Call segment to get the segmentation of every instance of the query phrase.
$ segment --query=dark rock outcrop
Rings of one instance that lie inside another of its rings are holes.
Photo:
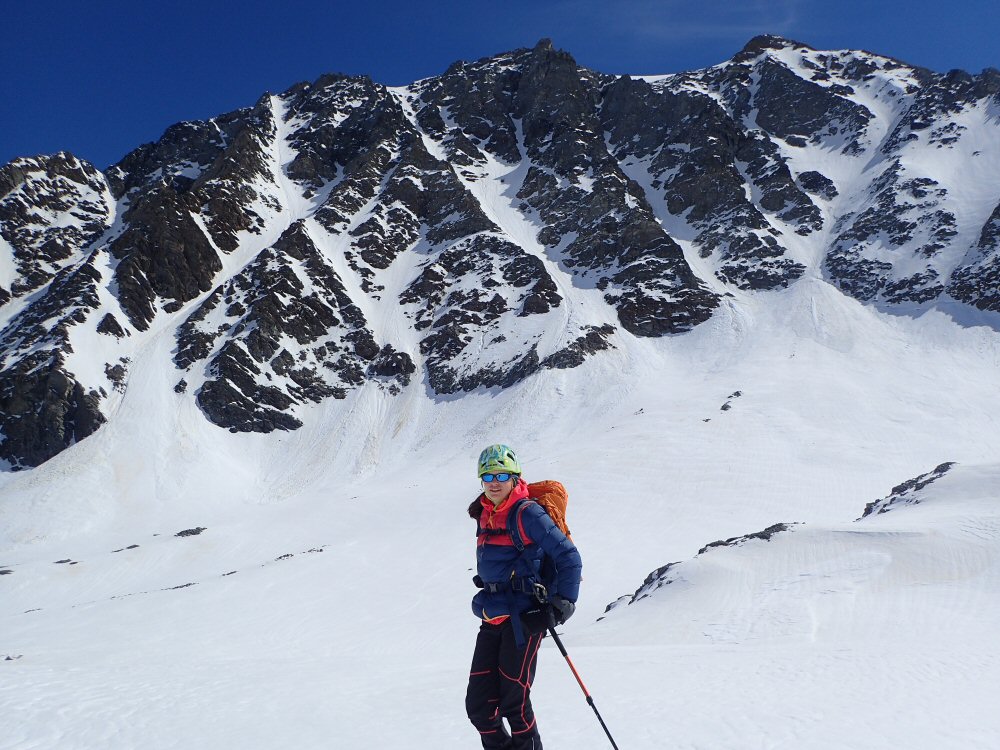
[[[93,310],[99,306],[98,289],[102,279],[92,257],[78,267],[65,269],[56,274],[43,294],[31,305],[25,308],[0,331],[0,341],[4,344],[3,357],[0,361],[0,425],[4,438],[0,445],[0,458],[6,459],[15,468],[36,466],[92,433],[106,420],[99,407],[103,393],[80,382],[66,367],[67,360],[74,352],[70,338],[72,329],[89,321]]]
[[[310,405],[373,388],[391,397],[417,382],[434,396],[511,386],[542,370],[578,367],[629,337],[680,335],[710,319],[725,296],[787,288],[805,274],[822,277],[857,299],[901,312],[954,300],[990,312],[1000,312],[1000,211],[994,195],[970,201],[958,194],[955,174],[978,170],[992,157],[996,122],[985,115],[1000,106],[1000,72],[938,74],[868,52],[823,52],[781,37],[762,35],[725,63],[703,70],[650,78],[607,75],[583,68],[551,42],[453,66],[409,87],[390,88],[364,77],[329,74],[206,121],[178,123],[103,173],[67,153],[17,160],[0,169],[0,454],[15,468],[34,466],[95,431],[106,418],[101,406],[127,397],[132,359],[163,331],[176,334],[174,398],[193,398],[210,421],[232,431],[297,429]]]
[[[11,248],[15,274],[5,289],[0,284],[0,304],[42,287],[60,270],[79,258],[83,250],[107,230],[111,222],[112,200],[104,175],[91,165],[64,151],[54,155],[18,159],[0,169],[0,236]]]
[[[1000,312],[1000,205],[998,205],[984,226],[969,262],[959,267],[952,273],[948,287],[948,293],[955,298],[983,310]]]
[[[364,315],[350,298],[338,274],[330,267],[315,245],[303,221],[293,224],[274,245],[261,253],[244,271],[214,291],[179,328],[175,364],[186,371],[203,362],[205,382],[197,392],[197,401],[212,422],[235,431],[269,432],[275,429],[295,429],[302,422],[291,413],[295,404],[345,397],[347,390],[363,384],[368,366],[382,353],[366,324]],[[409,377],[405,363],[393,359],[391,348],[385,357],[397,363],[399,380]]]
[[[889,495],[867,504],[862,515],[858,520],[874,515],[880,514],[906,506],[920,503],[919,492],[948,473],[954,466],[956,462],[944,462],[931,471],[902,483],[892,488]]]
[[[623,604],[631,605],[648,597],[659,589],[672,583],[682,574],[684,563],[680,562],[672,562],[656,569],[647,575],[640,587],[630,596],[625,596],[607,606],[605,612]],[[796,524],[780,523],[768,527],[761,531],[710,543],[700,549],[696,557],[703,555],[716,548],[741,546],[746,543],[754,540],[769,541],[777,534],[789,531]]]

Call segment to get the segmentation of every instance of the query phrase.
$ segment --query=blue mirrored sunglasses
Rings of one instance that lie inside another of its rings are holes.
[[[486,483],[489,483],[494,481],[505,482],[517,475],[506,473],[490,474],[481,474],[481,480]]]

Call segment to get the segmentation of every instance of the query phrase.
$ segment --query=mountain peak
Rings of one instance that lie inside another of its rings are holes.
[[[572,69],[576,69],[577,65],[575,58],[566,50],[558,49],[549,38],[543,38],[531,49],[529,58],[532,64],[555,65]]]
[[[755,36],[733,57],[734,61],[741,62],[751,59],[769,50],[778,50],[790,48],[804,48],[812,50],[810,46],[797,41],[788,39],[776,35],[767,34]]]
[[[732,64],[636,82],[582,69],[550,40],[466,64],[403,88],[377,85],[368,77],[331,73],[212,120],[177,124],[103,174],[67,154],[21,161],[0,170],[0,456],[14,469],[37,465],[85,437],[114,415],[127,389],[130,369],[152,337],[165,336],[174,350],[171,398],[191,399],[210,423],[235,432],[298,429],[319,402],[354,399],[363,388],[391,398],[416,385],[440,397],[485,388],[508,388],[544,369],[571,369],[631,341],[685,333],[713,317],[723,301],[817,279],[864,303],[929,307],[942,299],[1000,313],[994,257],[1000,244],[1000,210],[992,183],[955,185],[955,173],[977,173],[1000,158],[996,124],[982,102],[1000,88],[997,74],[937,76],[854,51],[823,52],[771,34],[752,38]]]

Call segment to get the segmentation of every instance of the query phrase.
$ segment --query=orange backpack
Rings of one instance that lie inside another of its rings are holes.
[[[566,513],[568,501],[568,494],[565,488],[560,482],[553,480],[544,480],[542,481],[528,484],[529,498],[534,500],[543,507],[555,524],[568,538],[572,539],[566,518]]]
[[[524,544],[516,524],[511,523],[519,515],[524,503],[528,501],[535,501],[542,507],[561,531],[572,541],[566,518],[568,494],[565,488],[560,482],[553,480],[544,480],[527,485],[529,493],[526,499],[518,502],[512,509],[508,517],[508,528],[502,531],[496,530],[487,531],[487,535],[509,534],[519,551],[523,551]],[[470,517],[477,521],[477,535],[484,533],[478,525],[482,508],[480,495],[470,505],[468,509]]]

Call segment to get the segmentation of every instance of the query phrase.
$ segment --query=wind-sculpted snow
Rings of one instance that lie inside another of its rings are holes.
[[[201,499],[183,499],[164,516],[142,513],[72,536],[4,546],[0,575],[5,642],[0,652],[0,704],[19,715],[6,738],[14,746],[93,747],[109,736],[113,745],[209,748],[232,742],[258,750],[282,744],[429,748],[477,741],[463,711],[462,695],[478,624],[463,606],[474,589],[465,569],[473,558],[473,541],[456,551],[451,544],[416,545],[409,556],[418,571],[447,563],[440,574],[389,592],[400,577],[382,558],[419,535],[464,539],[468,521],[451,491],[430,497],[422,513],[385,517],[404,486],[389,478],[337,495],[345,480],[331,471],[329,485],[274,510],[237,502],[225,515]],[[667,735],[682,746],[738,750],[781,740],[811,750],[879,744],[927,749],[956,746],[993,747],[1000,733],[994,712],[1000,515],[994,491],[1000,476],[997,465],[957,466],[918,489],[925,501],[856,521],[776,525],[710,545],[688,560],[653,571],[629,607],[623,601],[601,615],[593,600],[623,584],[649,550],[691,541],[667,528],[683,521],[696,530],[715,525],[701,497],[680,506],[647,498],[663,469],[645,475],[613,498],[623,505],[639,487],[646,502],[609,526],[606,512],[587,508],[609,500],[583,491],[602,471],[584,458],[564,464],[580,489],[574,492],[574,532],[589,563],[577,614],[558,631],[617,741],[631,747],[659,748]],[[570,671],[553,643],[542,643],[533,697],[548,739],[595,750],[607,746]],[[759,498],[712,496],[733,523],[747,523]],[[420,709],[406,722],[380,721],[374,695]],[[777,484],[800,481],[816,468],[789,459]],[[621,434],[600,446],[623,460],[635,447]],[[670,428],[650,411],[630,415],[653,434]],[[245,707],[259,704],[263,693],[268,708],[248,727]],[[409,457],[404,483],[413,482],[421,457]],[[409,674],[418,674],[426,689],[414,692]],[[719,459],[740,446],[736,442],[719,448]],[[816,717],[800,725],[788,715]],[[451,471],[467,465],[449,458]],[[435,477],[422,487],[441,489]],[[906,723],[893,718],[912,710]]]
[[[819,278],[872,307],[918,313],[955,301],[985,311],[1000,311],[997,228],[1000,73],[941,75],[865,51],[820,51],[779,37],[757,37],[730,60],[705,70],[642,78],[588,71],[550,42],[452,66],[440,75],[394,89],[367,78],[328,74],[209,120],[174,124],[155,142],[140,146],[104,174],[67,154],[18,160],[0,169],[1,456],[16,468],[36,466],[110,420],[148,343],[163,336],[177,343],[170,386],[180,401],[191,400],[213,424],[235,431],[291,430],[304,424],[313,405],[341,401],[369,387],[387,400],[418,387],[433,398],[513,386],[546,369],[578,368],[636,338],[654,339],[688,333],[718,316],[720,307]]]
[[[605,613],[610,612],[620,605],[629,605],[637,603],[650,596],[663,587],[683,578],[684,565],[680,562],[672,562],[658,568],[647,575],[642,584],[631,596],[624,596],[606,606]],[[703,555],[713,549],[723,547],[738,547],[753,541],[769,541],[777,534],[788,531],[795,525],[783,522],[768,527],[760,531],[709,543],[700,549],[696,557]]]
[[[536,245],[522,241],[507,192],[489,195],[487,177],[464,183],[497,228],[472,237],[503,239],[545,266],[562,300],[547,313],[501,312],[523,338],[483,342],[487,357],[508,357],[547,314],[575,315],[557,338],[537,338],[540,372],[513,385],[429,399],[420,344],[451,296],[494,282],[502,295],[526,293],[495,268],[453,266],[449,286],[419,332],[409,323],[427,304],[375,305],[339,250],[349,241],[307,215],[260,239],[264,246],[226,256],[218,285],[175,315],[159,313],[147,333],[134,329],[107,293],[108,255],[96,254],[82,323],[65,328],[74,350],[62,366],[88,388],[114,374],[123,386],[97,401],[109,423],[34,470],[0,474],[0,708],[16,719],[0,740],[12,747],[231,747],[465,747],[478,741],[461,704],[478,623],[468,609],[476,547],[465,508],[479,490],[473,466],[483,444],[514,442],[528,480],[557,479],[568,487],[570,522],[586,568],[575,615],[559,633],[621,748],[697,747],[732,750],[779,745],[805,750],[880,747],[927,749],[998,746],[1000,529],[996,375],[1000,341],[988,325],[959,326],[941,310],[915,316],[882,314],[813,277],[759,297],[733,290],[706,325],[660,340],[624,333],[600,290],[574,288]],[[595,750],[608,746],[559,650],[546,638],[532,695],[547,745]],[[401,253],[372,279],[390,301],[461,239]],[[199,406],[211,381],[221,397],[206,407],[237,427],[294,418],[303,424],[293,431],[228,433]],[[866,504],[911,477],[918,480],[890,510],[855,521]],[[346,396],[311,400],[312,384],[295,382],[299,368],[316,369]],[[669,561],[631,606],[603,608]],[[408,706],[406,721],[385,721],[384,705]],[[957,465],[919,489],[945,458]],[[411,382],[403,386],[404,354],[414,352]],[[366,379],[357,386],[343,378],[359,368]],[[269,403],[245,396],[270,386]],[[607,317],[575,331],[597,309]]]
[[[926,636],[952,643],[963,630],[979,638],[981,618],[991,619],[995,614],[985,601],[997,583],[996,566],[1000,559],[1000,510],[996,496],[997,466],[960,466],[950,461],[925,474],[895,486],[887,497],[869,504],[857,522],[834,525],[776,524],[763,531],[708,544],[693,559],[667,564],[651,572],[632,596],[624,596],[608,605],[602,624],[608,623],[621,637],[637,628],[659,626],[661,635],[674,643],[708,643],[743,644],[776,639],[811,643],[850,642],[855,649],[862,642],[897,638],[902,631],[919,623]]]

